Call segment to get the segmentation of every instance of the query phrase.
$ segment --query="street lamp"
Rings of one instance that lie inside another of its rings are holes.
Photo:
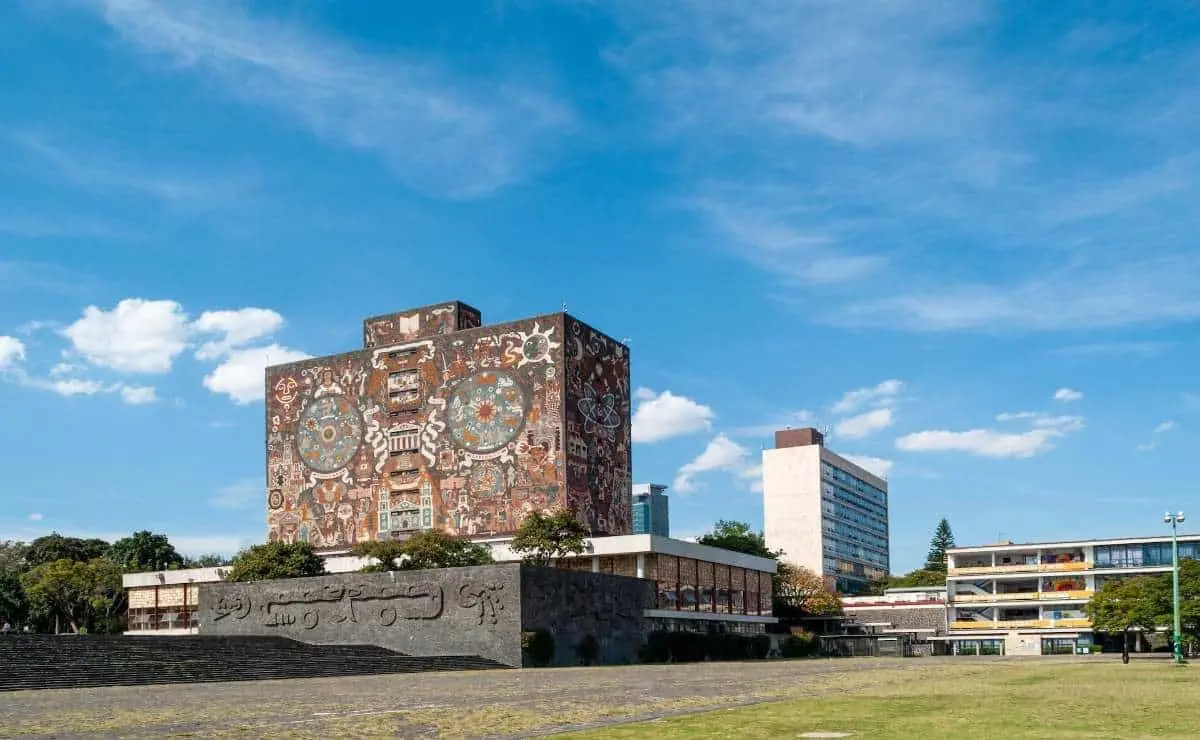
[[[1172,573],[1173,625],[1173,646],[1174,662],[1181,665],[1183,661],[1180,603],[1179,560],[1178,555],[1178,525],[1185,521],[1184,513],[1181,511],[1174,514],[1168,512],[1164,515],[1163,522],[1172,526]]]

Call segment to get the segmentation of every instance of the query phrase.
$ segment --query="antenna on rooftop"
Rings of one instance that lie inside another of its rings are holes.
[[[828,436],[831,431],[830,425],[826,424],[819,428],[820,433],[824,436]]]
[[[564,299],[561,304],[561,308],[562,312],[566,312],[568,307],[567,301]]]

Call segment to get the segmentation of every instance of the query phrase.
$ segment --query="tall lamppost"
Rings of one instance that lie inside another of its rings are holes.
[[[1181,626],[1179,565],[1178,550],[1178,525],[1185,521],[1184,513],[1181,511],[1174,514],[1167,512],[1164,516],[1163,522],[1172,526],[1172,577],[1173,621],[1174,647],[1173,651],[1175,664],[1182,664],[1183,656]]]

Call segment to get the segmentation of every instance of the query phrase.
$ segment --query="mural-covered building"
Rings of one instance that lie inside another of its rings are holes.
[[[569,508],[597,537],[631,532],[630,363],[627,347],[563,312],[483,327],[479,310],[453,301],[364,320],[364,349],[266,369],[267,495],[269,540],[308,541],[319,551],[346,550],[358,542],[435,529],[459,536],[490,537],[512,533],[529,512]]]

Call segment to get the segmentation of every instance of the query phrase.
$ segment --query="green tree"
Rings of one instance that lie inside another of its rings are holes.
[[[431,530],[416,534],[404,541],[389,540],[361,542],[351,552],[356,556],[375,559],[373,563],[363,567],[363,572],[383,572],[399,570],[416,570],[483,565],[493,563],[491,551],[487,546],[447,535],[443,532]]]
[[[777,611],[777,616],[790,608],[806,615],[827,616],[842,613],[842,604],[840,598],[821,575],[805,567],[785,562],[780,562],[776,582],[775,598],[785,609]]]
[[[700,544],[755,556],[774,559],[779,557],[780,552],[771,551],[766,545],[763,533],[753,531],[747,523],[728,520],[719,520],[714,525],[712,531],[698,538],[696,542]]]
[[[41,564],[22,574],[21,583],[31,605],[52,617],[60,617],[66,622],[70,630],[77,633],[84,629],[97,632],[117,631],[125,608],[125,596],[121,581],[121,572],[116,564],[104,558],[83,562],[63,558],[52,562]]]
[[[106,557],[118,565],[126,572],[153,571],[162,570],[183,565],[184,560],[177,552],[166,536],[143,530],[114,542],[108,550]]]
[[[79,562],[87,562],[105,555],[110,545],[102,539],[83,539],[72,537],[64,537],[56,532],[33,540],[28,547],[25,554],[26,565],[31,568],[64,559]]]
[[[13,627],[26,623],[28,619],[28,604],[19,576],[26,568],[25,554],[28,547],[22,542],[4,541],[0,543],[0,625],[6,623]]]
[[[1091,598],[1085,608],[1085,612],[1096,630],[1103,632],[1118,633],[1130,628],[1139,628],[1150,632],[1161,626],[1171,623],[1171,590],[1169,573],[1166,579],[1156,576],[1141,576],[1108,581]]]
[[[522,523],[516,532],[510,546],[513,551],[523,554],[523,561],[530,565],[548,566],[553,560],[564,557],[581,555],[585,550],[585,540],[590,533],[586,526],[578,520],[571,511],[561,510],[548,515],[537,512],[530,514]]]
[[[240,552],[234,560],[226,581],[243,582],[325,575],[324,562],[314,551],[311,545],[305,542],[288,543],[280,542],[271,542],[253,546]]]
[[[928,552],[924,569],[928,571],[940,572],[944,574],[947,569],[946,558],[947,550],[955,547],[955,539],[948,519],[942,518],[937,525],[935,532],[930,542],[930,548]]]

